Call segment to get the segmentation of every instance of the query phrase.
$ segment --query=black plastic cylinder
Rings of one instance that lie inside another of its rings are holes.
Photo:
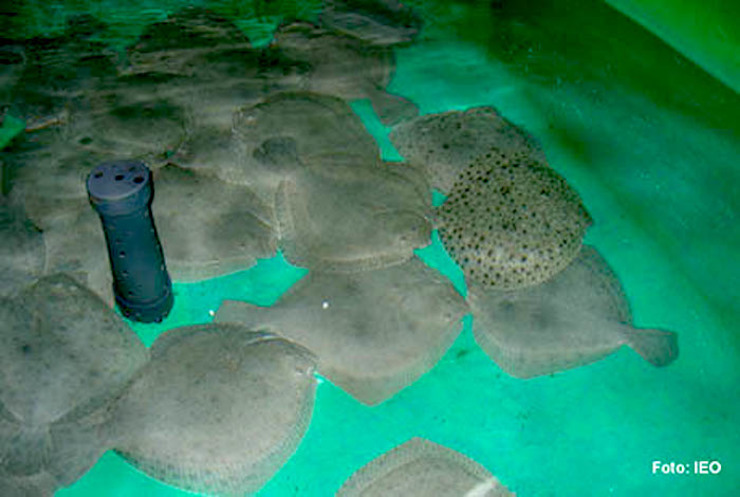
[[[167,316],[173,306],[173,296],[171,280],[167,271],[164,256],[156,230],[151,210],[154,190],[151,172],[142,161],[115,161],[100,164],[93,169],[87,179],[87,189],[90,202],[99,215],[105,235],[113,279],[113,286],[116,302],[123,315],[134,321],[147,322],[160,322]]]

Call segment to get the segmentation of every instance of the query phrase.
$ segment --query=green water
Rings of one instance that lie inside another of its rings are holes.
[[[507,376],[479,350],[472,337],[470,316],[464,319],[461,336],[436,367],[414,384],[378,407],[365,407],[325,380],[320,381],[311,427],[295,454],[258,495],[263,496],[329,496],[361,465],[412,437],[420,435],[463,453],[481,463],[519,496],[735,496],[740,485],[740,393],[740,331],[738,322],[740,227],[740,97],[642,27],[602,3],[582,0],[538,1],[496,3],[496,10],[476,6],[475,2],[425,2],[431,21],[420,43],[398,50],[398,69],[389,90],[413,99],[425,113],[489,104],[540,139],[551,165],[577,189],[595,221],[585,240],[598,248],[617,272],[631,302],[637,326],[671,329],[679,334],[681,356],[672,366],[656,370],[627,348],[593,365],[555,375],[522,381]],[[175,284],[176,306],[164,325],[133,326],[148,345],[167,328],[210,321],[222,298],[239,299],[267,306],[306,273],[277,257],[244,272],[197,284]],[[57,493],[63,497],[175,496],[188,494],[156,482],[108,452],[76,485]],[[121,40],[135,35],[142,24],[163,18],[169,6],[141,10],[141,3],[129,2],[124,10],[78,2],[77,8],[117,20]],[[654,460],[669,462],[718,461],[723,469],[716,475],[652,474]],[[434,237],[433,245],[418,252],[464,291],[461,275]],[[400,160],[366,101],[352,103],[380,144],[386,160]],[[268,9],[240,26],[267,39],[281,12]],[[63,4],[26,2],[40,27]],[[223,2],[217,5],[232,13],[249,17],[257,11],[239,12],[237,6]],[[276,2],[300,11],[298,2]]]

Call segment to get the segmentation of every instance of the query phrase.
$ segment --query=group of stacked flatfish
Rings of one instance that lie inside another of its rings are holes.
[[[127,460],[152,476],[182,488],[216,494],[240,494],[260,488],[296,448],[310,420],[315,386],[315,356],[304,347],[266,332],[255,332],[238,325],[205,325],[177,328],[162,334],[148,350],[129,327],[100,298],[66,274],[43,277],[14,297],[0,300],[3,333],[0,354],[0,493],[8,497],[52,495],[57,488],[74,483],[108,449],[114,448]]]
[[[0,495],[46,495],[77,480],[106,449],[115,449],[135,466],[167,483],[197,492],[234,495],[258,490],[295,450],[310,420],[315,385],[314,368],[363,403],[374,404],[387,399],[430,369],[458,336],[460,318],[472,309],[477,342],[506,372],[519,377],[537,376],[592,362],[626,343],[656,365],[668,363],[677,353],[675,334],[634,328],[618,280],[595,250],[580,244],[590,220],[576,193],[550,168],[536,142],[488,107],[418,117],[414,104],[384,91],[393,69],[393,44],[410,40],[417,29],[411,21],[396,29],[341,7],[351,2],[328,2],[320,27],[299,21],[281,26],[268,48],[254,49],[235,26],[203,10],[189,9],[147,28],[122,63],[92,40],[99,26],[89,19],[79,19],[62,39],[29,45],[12,100],[30,125],[25,139],[2,154],[13,187],[2,203],[3,269],[0,364]],[[124,156],[145,160],[153,170],[156,191],[153,209],[172,279],[191,282],[243,269],[280,248],[289,262],[308,268],[310,273],[269,309],[227,300],[218,311],[215,324],[171,329],[148,350],[112,310],[111,284],[102,231],[85,195],[84,178],[96,163]],[[401,495],[435,495],[452,482],[448,495],[509,495],[493,477],[464,456],[425,441],[413,440],[367,466],[346,483],[338,495],[390,495],[388,488],[405,489]],[[375,143],[345,100],[368,97],[383,122],[397,125],[390,137],[409,163],[383,163]],[[412,251],[427,244],[435,221],[446,249],[464,271],[469,289],[467,303],[444,277],[424,264]],[[449,196],[436,212],[431,208],[430,186]],[[384,2],[391,13],[408,14],[393,2]]]
[[[105,50],[93,37],[104,28],[88,18],[77,19],[63,38],[27,43],[24,65],[13,88],[11,110],[30,122],[27,138],[2,154],[4,183],[12,185],[10,200],[44,234],[46,249],[45,273],[66,271],[111,303],[110,277],[101,253],[102,232],[87,202],[84,179],[92,167],[106,160],[124,157],[145,160],[153,170],[156,187],[154,210],[172,277],[180,281],[206,279],[250,266],[257,258],[273,256],[278,243],[274,196],[281,180],[303,168],[321,175],[320,157],[344,153],[346,167],[362,164],[391,183],[410,183],[379,166],[377,147],[345,100],[369,97],[388,123],[416,113],[413,103],[383,91],[393,70],[393,51],[388,45],[371,45],[361,39],[299,21],[280,27],[271,46],[255,50],[237,27],[203,10],[191,9],[147,28],[125,57]]]
[[[463,271],[468,288],[467,300],[471,307],[475,340],[499,366],[512,376],[525,379],[591,363],[627,344],[655,366],[667,365],[678,356],[677,334],[669,331],[634,328],[628,302],[617,277],[595,248],[581,244],[591,219],[577,194],[558,173],[550,167],[536,141],[488,106],[471,109],[417,117],[400,124],[391,132],[391,139],[407,160],[423,167],[432,187],[448,196],[437,212],[437,225],[443,245]]]

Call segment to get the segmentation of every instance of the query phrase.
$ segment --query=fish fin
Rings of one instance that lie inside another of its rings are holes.
[[[372,106],[382,123],[387,126],[391,126],[405,119],[416,117],[419,113],[419,109],[416,104],[406,98],[391,94],[384,91],[377,91],[372,95],[371,102]]]
[[[215,322],[223,323],[226,322],[238,323],[251,328],[259,325],[260,320],[264,308],[246,302],[235,300],[224,300],[216,313]]]
[[[670,331],[655,329],[633,329],[628,332],[628,343],[631,348],[646,360],[657,367],[661,367],[666,366],[673,362],[678,356],[679,351],[677,334]]]

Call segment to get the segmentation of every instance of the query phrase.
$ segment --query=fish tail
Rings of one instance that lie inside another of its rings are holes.
[[[628,332],[628,343],[631,348],[646,360],[655,366],[660,367],[666,366],[674,361],[678,356],[679,351],[677,334],[670,331],[655,329],[633,329]]]
[[[259,306],[253,305],[246,302],[231,300],[224,300],[217,312],[215,318],[215,322],[225,323],[226,322],[238,323],[248,327],[254,327],[259,324],[263,309]]]
[[[416,117],[419,113],[418,107],[411,101],[403,97],[387,93],[383,91],[379,91],[371,97],[371,103],[373,108],[383,124],[387,126],[391,126],[405,119]]]

